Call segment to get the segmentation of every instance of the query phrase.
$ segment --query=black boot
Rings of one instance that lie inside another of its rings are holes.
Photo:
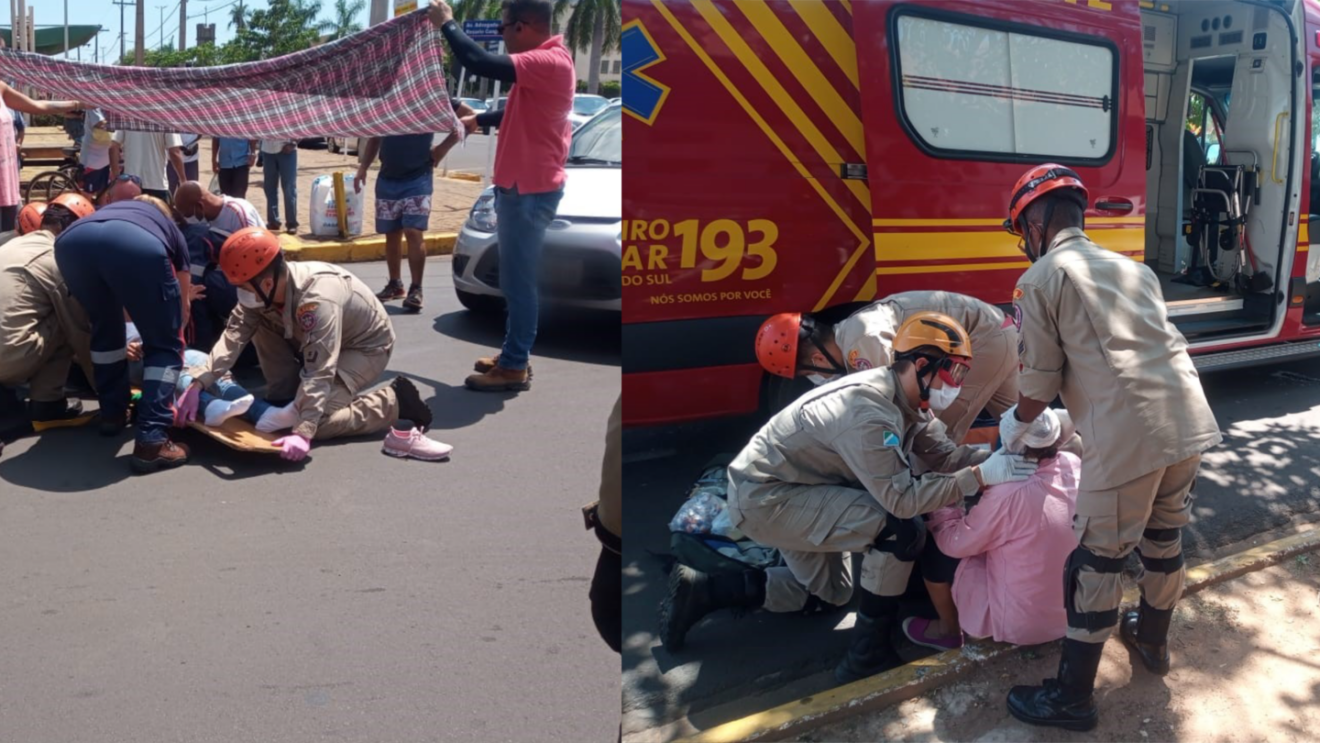
[[[844,658],[835,669],[835,680],[841,684],[850,683],[902,665],[902,661],[894,650],[890,637],[891,632],[897,620],[898,606],[897,599],[878,596],[863,590],[849,648]]]
[[[759,570],[747,570],[740,573],[720,574],[707,574],[681,564],[675,565],[669,577],[668,594],[660,606],[660,640],[668,652],[675,653],[683,650],[686,632],[707,614],[722,609],[750,609],[763,606],[765,598],[766,574]]]
[[[1085,731],[1093,729],[1098,721],[1098,712],[1093,695],[1095,679],[1104,644],[1065,639],[1063,643],[1058,679],[1045,679],[1042,686],[1014,686],[1007,698],[1008,711],[1016,718],[1029,724],[1058,727],[1070,730]]]
[[[1154,674],[1164,676],[1170,671],[1170,659],[1167,643],[1167,637],[1173,610],[1157,610],[1148,605],[1143,596],[1138,610],[1129,612],[1124,616],[1120,626],[1120,636],[1124,643],[1139,656],[1147,669]]]

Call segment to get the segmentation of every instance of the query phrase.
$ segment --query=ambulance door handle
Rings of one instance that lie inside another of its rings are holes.
[[[1109,211],[1123,213],[1127,213],[1133,211],[1134,205],[1130,200],[1112,197],[1103,197],[1096,202],[1095,209],[1102,211]]]

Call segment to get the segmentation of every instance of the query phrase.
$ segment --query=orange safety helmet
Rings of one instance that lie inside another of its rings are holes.
[[[75,214],[77,218],[81,218],[89,216],[95,212],[95,206],[91,200],[79,193],[66,192],[60,195],[54,199],[52,203],[59,204],[68,208]]]
[[[20,210],[17,220],[17,234],[24,235],[40,229],[44,213],[47,207],[46,202],[31,202],[26,205]]]
[[[282,254],[278,237],[267,229],[258,227],[246,227],[235,232],[225,240],[220,250],[218,263],[221,270],[231,285],[240,286],[250,281],[264,270]]]
[[[766,320],[759,329],[756,338],[756,353],[758,360],[764,369],[772,374],[791,379],[795,377],[802,317],[800,313],[779,313]]]
[[[970,337],[962,325],[948,315],[932,311],[922,311],[913,314],[903,321],[896,333],[893,342],[893,348],[896,355],[908,353],[927,346],[938,348],[947,355],[961,357],[969,360],[973,357]]]
[[[1009,215],[1003,224],[1006,231],[1020,237],[1024,235],[1018,224],[1019,219],[1024,210],[1034,201],[1045,194],[1058,189],[1071,189],[1080,199],[1080,203],[1084,211],[1088,202],[1089,195],[1078,174],[1072,170],[1059,164],[1049,163],[1031,168],[1018,179],[1011,193],[1008,211]]]

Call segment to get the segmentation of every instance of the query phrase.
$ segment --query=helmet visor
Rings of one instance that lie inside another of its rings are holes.
[[[971,369],[969,361],[962,357],[955,357],[949,356],[942,360],[937,368],[937,374],[944,384],[953,387],[961,387]]]

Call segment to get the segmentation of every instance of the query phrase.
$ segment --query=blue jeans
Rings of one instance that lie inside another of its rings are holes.
[[[91,357],[101,410],[112,417],[126,413],[130,402],[130,384],[126,350],[125,309],[132,318],[142,338],[144,374],[136,435],[139,444],[156,444],[166,442],[174,414],[174,391],[181,367],[183,350],[181,291],[165,246],[160,239],[130,221],[115,221],[81,224],[62,233],[55,243],[55,259],[69,290],[91,317]]]
[[[294,228],[298,227],[297,206],[297,149],[287,154],[263,153],[263,183],[267,204],[267,222],[271,227],[281,223],[278,199],[278,189],[282,186],[284,193],[284,208],[287,220],[287,227]]]
[[[528,366],[530,352],[536,336],[539,307],[538,288],[540,264],[546,229],[555,216],[564,190],[533,194],[520,194],[517,189],[496,188],[496,203],[500,288],[505,297],[507,309],[506,334],[499,361],[501,367],[513,370],[522,370]]]
[[[209,403],[217,399],[232,401],[239,399],[249,394],[247,390],[226,375],[215,382],[213,395],[212,390],[204,389],[199,394],[198,412],[201,416],[205,416],[205,409]],[[274,406],[260,398],[255,398],[250,408],[242,417],[254,425],[265,412]],[[189,348],[184,354],[185,369],[198,367],[207,361],[208,353]],[[180,377],[177,389],[181,394],[193,381],[193,377],[185,372]]]

